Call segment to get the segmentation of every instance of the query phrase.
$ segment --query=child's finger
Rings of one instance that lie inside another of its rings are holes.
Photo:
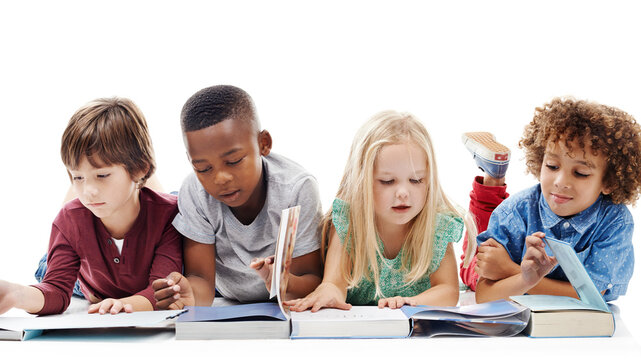
[[[112,314],[117,314],[121,312],[124,306],[124,304],[120,301],[114,301],[113,305],[111,307],[109,312]]]
[[[111,299],[107,299],[103,301],[102,301],[98,312],[101,314],[106,314],[110,309],[113,303],[113,300]]]
[[[168,280],[165,278],[163,279],[158,279],[153,281],[152,284],[152,288],[153,290],[157,290],[162,289],[169,286],[168,284]]]
[[[91,304],[88,309],[88,313],[90,314],[92,313],[96,313],[98,310],[100,306],[100,303],[95,303],[97,304]]]
[[[179,291],[180,287],[178,285],[174,285],[176,286],[164,288],[160,290],[158,290],[154,292],[154,296],[157,301],[173,297]]]

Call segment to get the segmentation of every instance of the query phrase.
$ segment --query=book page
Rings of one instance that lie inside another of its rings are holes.
[[[289,311],[283,307],[282,303],[285,297],[288,283],[289,269],[293,254],[295,244],[298,221],[300,210],[300,206],[296,206],[282,211],[279,232],[279,236],[277,240],[272,277],[270,293],[270,298],[276,296],[281,310],[286,317],[289,317]]]

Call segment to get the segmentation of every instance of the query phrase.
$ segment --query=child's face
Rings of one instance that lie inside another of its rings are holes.
[[[590,207],[596,200],[601,193],[606,194],[610,192],[604,185],[603,180],[606,169],[606,157],[602,154],[595,156],[588,145],[583,150],[575,139],[571,144],[573,151],[569,152],[563,141],[548,144],[544,155],[540,178],[541,188],[543,195],[552,211],[559,216],[569,216],[574,215]]]
[[[376,216],[377,226],[394,225],[407,225],[423,208],[426,200],[427,192],[426,178],[428,174],[426,168],[427,160],[425,155],[418,146],[411,144],[396,144],[383,146],[376,159],[374,167],[374,183],[373,187],[375,212]]]
[[[258,133],[249,122],[235,119],[226,119],[212,126],[195,131],[191,131],[184,134],[189,159],[199,180],[207,192],[216,199],[234,209],[250,203],[259,202],[256,198],[262,176],[262,163],[261,156],[267,156],[271,148],[271,137],[268,144],[263,141],[265,136],[270,137],[266,131]]]
[[[83,157],[77,169],[68,169],[72,179],[72,186],[75,193],[83,205],[104,222],[113,220],[117,220],[131,216],[137,216],[138,206],[137,194],[138,194],[136,183],[127,171],[122,165],[104,165],[98,160],[99,167],[93,167],[86,157]]]

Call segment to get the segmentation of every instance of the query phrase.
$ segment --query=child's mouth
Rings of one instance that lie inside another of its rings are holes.
[[[232,201],[236,200],[240,192],[240,190],[236,190],[231,192],[225,193],[220,195],[220,197],[226,201]]]
[[[558,204],[564,204],[570,201],[572,198],[570,197],[552,193],[551,195],[554,202]]]
[[[394,206],[392,207],[393,211],[398,212],[404,212],[408,211],[411,207],[406,205],[400,205],[398,206]]]

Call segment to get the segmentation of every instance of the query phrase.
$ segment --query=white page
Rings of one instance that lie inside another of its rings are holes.
[[[103,315],[97,314],[85,314],[54,315],[34,317],[0,317],[0,329],[4,329],[16,331],[29,330],[62,329],[105,328],[144,326],[153,325],[165,320],[176,316],[185,310],[167,310],[165,311],[143,311],[131,313],[120,313],[115,315],[107,314]]]

